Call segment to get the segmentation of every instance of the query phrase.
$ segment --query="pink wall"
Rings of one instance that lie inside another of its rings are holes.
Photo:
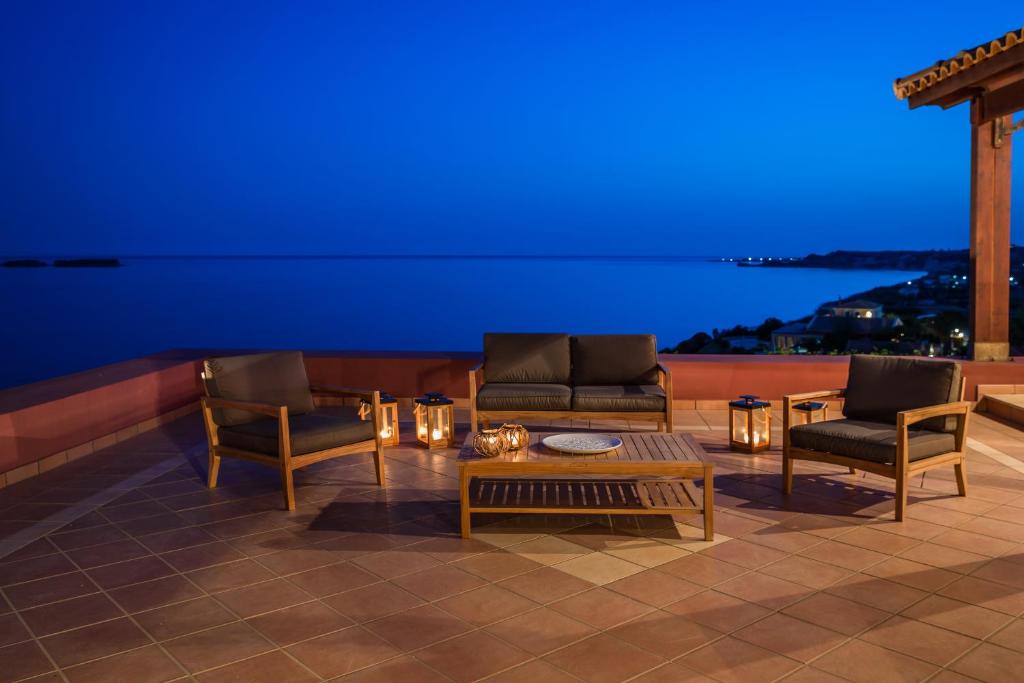
[[[0,392],[0,473],[52,455],[152,418],[198,400],[201,390],[198,378],[201,358],[218,352],[176,351],[113,365]],[[727,400],[748,392],[774,400],[788,393],[844,386],[848,362],[847,357],[813,356],[666,356],[660,357],[673,373],[675,400]],[[459,353],[313,352],[305,358],[312,383],[379,388],[401,397],[420,395],[426,391],[441,391],[456,399],[467,397],[467,371],[479,361],[475,353]],[[976,384],[1024,384],[1024,357],[1005,363],[963,362],[969,400],[976,398]]]

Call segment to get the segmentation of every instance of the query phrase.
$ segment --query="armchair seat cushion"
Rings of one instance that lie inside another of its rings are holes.
[[[310,413],[288,417],[292,451],[292,455],[301,455],[375,439],[373,422],[361,420],[353,409],[350,414],[340,414]],[[219,427],[218,434],[221,445],[277,457],[279,453],[278,444],[279,421],[274,418],[262,418],[256,421],[235,425]]]
[[[572,393],[570,387],[559,384],[529,383],[510,384],[494,383],[486,383],[480,389],[477,395],[477,408],[481,410],[506,411],[531,411],[570,410]]]
[[[609,386],[577,386],[573,388],[572,406],[573,410],[599,412],[662,412],[665,408],[665,393],[661,386],[655,385],[611,385]]]
[[[795,426],[790,429],[790,442],[793,447],[825,452],[836,455],[890,465],[895,463],[897,436],[897,429],[891,424],[848,419],[840,419]],[[954,435],[950,433],[911,429],[908,436],[909,460],[914,461],[956,450]]]

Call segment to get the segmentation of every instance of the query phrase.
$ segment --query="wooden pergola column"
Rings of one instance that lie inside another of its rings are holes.
[[[974,360],[1007,360],[1009,356],[1009,302],[1011,177],[1012,135],[997,135],[1000,125],[1005,132],[1013,129],[1012,114],[985,121],[982,98],[971,100],[971,182],[970,225],[970,271],[969,275],[970,301],[969,317],[971,334],[971,355]]]
[[[965,102],[970,102],[971,144],[969,314],[971,357],[975,360],[1005,361],[1010,359],[1009,327],[1010,303],[1010,222],[1012,134],[1024,129],[1024,122],[1013,124],[1013,114],[1024,110],[1024,30],[1022,26],[995,39],[955,55],[892,83],[897,99],[907,101],[911,109],[923,106],[936,106],[947,109]]]

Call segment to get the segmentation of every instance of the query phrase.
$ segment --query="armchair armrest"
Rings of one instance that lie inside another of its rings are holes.
[[[784,400],[792,403],[798,403],[817,399],[838,398],[844,396],[845,389],[833,389],[785,395]]]
[[[965,446],[967,421],[972,407],[971,402],[961,401],[952,403],[935,405],[904,411],[897,413],[897,467],[903,469],[907,468],[909,457],[908,443],[910,426],[925,420],[937,417],[952,416],[956,418],[955,445],[956,450],[962,452]]]
[[[484,378],[483,367],[483,363],[480,362],[469,370],[470,384],[478,387],[483,383]]]
[[[792,419],[792,409],[795,404],[818,399],[840,398],[845,395],[845,388],[816,391],[785,395],[783,398],[783,446],[786,451],[789,447],[789,432]]]
[[[931,406],[898,412],[897,417],[897,429],[905,429],[911,425],[931,418],[945,416],[955,416],[962,419],[971,410],[971,403],[966,401]]]
[[[287,418],[287,406],[278,406],[270,404],[234,400],[212,397],[202,397],[201,400],[203,407],[210,410],[219,409],[233,409],[265,415],[276,418]]]
[[[310,389],[313,394],[336,396],[342,397],[359,398],[368,402],[372,402],[375,391],[373,390],[349,387],[344,387],[329,385],[311,385]]]

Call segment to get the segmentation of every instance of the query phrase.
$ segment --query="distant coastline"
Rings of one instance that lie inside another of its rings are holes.
[[[799,257],[765,257],[719,258],[717,262],[745,268],[913,271],[920,274],[899,284],[878,287],[848,295],[839,301],[824,301],[805,317],[786,321],[771,316],[755,328],[741,324],[724,330],[700,331],[663,352],[688,354],[697,353],[887,353],[941,355],[959,355],[966,351],[970,333],[968,326],[970,255],[967,249],[954,250],[836,251]],[[1016,350],[1024,347],[1024,246],[1010,246],[1010,327],[1011,347]],[[851,304],[877,307],[892,325],[838,324],[833,321],[817,322],[816,318],[833,316],[829,309],[849,309]],[[785,333],[792,339],[813,339],[813,345],[779,349],[774,338]],[[824,328],[826,333],[814,334]]]
[[[720,258],[715,261],[735,264],[741,267],[844,269],[867,270],[890,270],[921,271],[932,274],[957,272],[963,274],[969,265],[969,253],[967,249],[958,250],[924,250],[920,251],[906,250],[866,251],[839,250],[820,255],[814,253],[801,257],[768,257]],[[1024,247],[1012,247],[1011,251],[1023,251]]]

